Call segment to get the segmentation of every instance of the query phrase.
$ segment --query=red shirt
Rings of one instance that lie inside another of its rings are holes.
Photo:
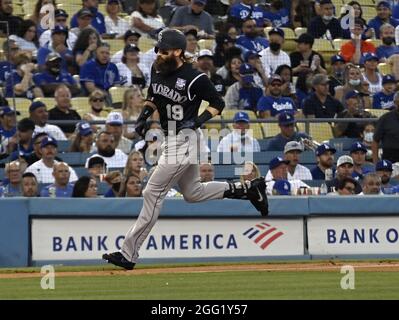
[[[350,41],[341,46],[341,48],[340,55],[344,58],[346,62],[350,62],[355,53],[356,48],[353,42],[354,41]],[[373,53],[377,52],[375,47],[372,43],[364,41],[361,41],[361,52],[362,54],[367,53]]]

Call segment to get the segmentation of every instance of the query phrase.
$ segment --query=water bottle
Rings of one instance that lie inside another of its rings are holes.
[[[51,198],[55,198],[56,196],[56,187],[54,186],[50,186],[49,189],[49,197]]]
[[[323,183],[320,188],[320,195],[327,195],[328,191],[328,187],[327,187],[326,183]]]
[[[325,170],[325,180],[328,181],[332,180],[333,178],[333,170],[330,168],[329,168]]]

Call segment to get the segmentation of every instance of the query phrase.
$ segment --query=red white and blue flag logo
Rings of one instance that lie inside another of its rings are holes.
[[[280,231],[275,227],[274,227],[267,223],[263,222],[258,224],[257,224],[253,227],[250,228],[243,233],[243,235],[247,237],[248,239],[253,240],[254,243],[260,246],[260,248],[264,250],[272,243],[277,239],[283,235],[284,233]]]

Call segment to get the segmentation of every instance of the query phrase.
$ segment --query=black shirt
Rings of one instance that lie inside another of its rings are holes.
[[[343,105],[336,99],[328,95],[324,104],[319,100],[315,93],[312,93],[309,97],[304,100],[303,105],[303,111],[304,115],[313,115],[317,118],[334,118],[336,114],[341,113],[344,109]]]
[[[49,120],[81,120],[81,116],[75,110],[71,109],[70,108],[68,113],[62,112],[59,108],[55,107],[53,109],[49,110]],[[64,133],[72,133],[75,131],[76,125],[71,124],[69,125],[58,125]]]
[[[297,67],[305,60],[303,56],[300,52],[296,51],[290,54],[291,66],[292,68],[296,68]],[[308,60],[308,67],[310,68],[314,56],[319,56],[320,60],[320,64],[323,69],[325,69],[325,63],[323,58],[320,54],[313,50]],[[306,75],[306,73],[299,73],[298,76],[302,76]]]
[[[156,72],[154,68],[152,69],[151,82],[148,92],[147,100],[151,101],[155,104],[160,115],[160,120],[162,128],[167,135],[168,125],[168,121],[176,121],[176,129],[181,126],[182,122],[193,121],[197,119],[199,110],[202,100],[209,102],[209,105],[222,110],[224,106],[223,100],[206,74],[194,69],[191,64],[185,63],[171,74],[166,75]]]
[[[216,91],[221,95],[224,96],[226,92],[226,88],[224,84],[224,79],[219,75],[215,73],[213,73],[210,78],[212,82],[215,87]]]
[[[23,19],[17,16],[4,14],[3,12],[0,12],[0,21],[3,22],[8,22],[9,30],[9,34],[12,35],[17,34],[18,30],[20,30],[21,24],[23,20]],[[5,23],[0,23],[0,29],[5,35],[7,31],[7,27]]]
[[[329,79],[329,88],[330,94],[333,98],[335,95],[335,88],[339,86],[343,86],[344,84],[343,80],[341,80],[333,76],[330,76]]]
[[[376,127],[374,134],[374,140],[377,142],[381,142],[383,149],[399,149],[399,113],[397,110],[393,110],[381,116],[377,122]]]
[[[317,16],[310,21],[310,25],[308,28],[308,32],[316,39],[322,38],[326,33],[329,29],[332,39],[342,38],[342,35],[343,31],[339,22],[338,19],[334,18],[327,24],[325,24],[322,18],[323,17]]]

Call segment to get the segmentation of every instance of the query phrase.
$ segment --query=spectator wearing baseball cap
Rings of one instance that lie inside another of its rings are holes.
[[[293,69],[293,75],[298,77],[298,83],[306,82],[306,78],[309,72],[319,73],[323,74],[327,74],[324,58],[317,52],[313,50],[314,38],[311,34],[305,33],[300,35],[296,41],[297,43],[297,49],[290,54],[291,66]]]
[[[376,54],[381,62],[387,62],[390,57],[394,55],[399,53],[399,49],[397,45],[396,44],[395,37],[397,41],[397,39],[395,36],[395,29],[396,28],[391,25],[386,23],[381,26],[380,31],[380,38],[382,42],[382,44],[378,46],[376,50]],[[399,6],[396,6],[397,9],[399,9]]]
[[[220,142],[217,148],[217,152],[259,152],[261,151],[259,143],[256,139],[252,137],[252,132],[247,132],[250,128],[250,121],[249,116],[245,111],[240,111],[235,114],[233,119],[234,123],[232,132],[225,136]]]
[[[122,58],[120,63],[116,63],[121,79],[121,83],[126,87],[131,87],[133,84],[143,89],[146,85],[147,80],[149,80],[150,75],[145,72],[147,69],[144,64],[140,63],[140,59],[139,55],[141,50],[134,44],[127,44],[124,49]]]
[[[20,113],[19,111],[15,110],[8,106],[1,106],[0,109],[0,140],[3,144],[3,148],[4,147],[9,143],[7,143],[8,139],[9,139],[16,135],[17,131],[17,120],[16,116],[21,114]]]
[[[253,16],[256,23],[256,31],[260,31],[264,29],[265,25],[264,14],[265,14],[264,9],[260,6],[252,6],[248,1],[242,0],[241,1],[234,3],[228,11],[228,22],[233,23],[236,27],[240,29],[243,23],[246,19],[246,17]]]
[[[87,29],[91,29],[97,32],[98,33],[96,29],[92,26],[92,22],[94,19],[94,15],[90,9],[86,8],[82,8],[73,16],[77,18],[76,19],[77,24],[74,28],[71,23],[71,27],[70,32],[74,34],[77,37],[79,37],[83,30]]]
[[[122,9],[122,5],[120,0],[107,0],[106,10],[107,14],[105,17],[105,22],[106,34],[112,37],[122,38],[126,31],[130,29],[129,22],[122,18],[120,15]]]
[[[395,19],[392,15],[391,5],[388,1],[382,0],[383,1],[378,1],[376,4],[377,16],[369,21],[368,23],[368,27],[374,29],[376,38],[380,40],[380,29],[382,25],[387,23],[391,25],[396,28],[399,24],[399,20]]]
[[[294,102],[291,98],[282,96],[282,89],[283,81],[281,77],[277,74],[273,74],[269,79],[269,89],[267,94],[261,97],[257,104],[257,110],[261,118],[265,118],[276,117],[283,112],[289,112],[295,114],[297,110]]]
[[[354,90],[352,91],[348,91],[345,96],[345,105],[346,109],[338,114],[336,118],[371,118],[375,117],[369,112],[364,110],[360,107],[360,100],[361,96],[359,91]],[[360,139],[364,128],[364,122],[357,122],[339,122],[334,125],[333,130],[334,138],[342,137],[355,138]]]
[[[89,122],[85,121],[81,121],[77,123],[75,130],[75,134],[72,141],[71,146],[69,151],[72,152],[91,153],[93,150],[94,136],[93,131]]]
[[[115,112],[110,112],[107,117],[106,124],[106,131],[112,134],[114,136],[116,147],[125,153],[125,154],[129,154],[132,148],[132,141],[128,139],[123,136],[123,125],[124,123],[122,114],[119,112],[117,112],[113,111]]]
[[[352,178],[355,183],[355,189],[354,194],[358,194],[362,192],[362,188],[360,184],[355,180],[352,177],[353,172],[354,168],[354,164],[353,160],[350,156],[346,155],[342,155],[344,156],[339,157],[337,161],[337,168],[335,176],[336,177],[332,180],[326,181],[327,188],[329,193],[332,192],[336,192],[339,184],[343,179],[348,178]]]
[[[33,150],[33,134],[35,127],[35,125],[31,119],[27,118],[22,118],[24,119],[19,120],[17,124],[17,131],[16,136],[18,139],[18,143],[11,150],[11,154],[10,156],[11,160],[16,160],[21,157],[23,158],[32,154]]]
[[[91,14],[92,18],[91,23],[90,23],[93,28],[95,28],[100,35],[106,34],[106,30],[105,21],[104,15],[98,10],[98,1],[83,0],[83,6],[81,10],[72,17],[70,24],[71,24],[71,28],[75,28],[78,27],[78,18],[82,18],[82,10],[87,10],[92,13]]]
[[[334,6],[331,0],[321,0],[319,2],[321,14],[313,18],[310,22],[308,29],[310,33],[315,39],[319,39],[325,37],[330,40],[342,38],[342,29],[339,21],[334,15]]]
[[[197,58],[196,69],[203,73],[204,73],[208,76],[215,87],[216,91],[222,96],[224,96],[226,92],[226,89],[223,78],[215,72],[214,57],[212,51],[207,49],[200,50]]]
[[[336,153],[336,149],[332,147],[327,143],[323,143],[317,147],[315,153],[317,161],[317,166],[311,170],[312,178],[315,180],[326,180],[326,171],[328,170],[332,178],[335,174],[334,163],[334,154]]]
[[[262,87],[267,86],[268,82],[266,81],[268,80],[261,62],[260,58],[260,54],[255,51],[254,51],[249,50],[244,53],[244,62],[250,64],[254,69],[254,80],[257,86]]]
[[[295,117],[291,112],[284,111],[278,115],[278,124],[280,129],[280,133],[273,137],[270,141],[267,149],[271,151],[283,151],[286,144],[291,141],[299,141],[303,138],[307,139],[311,138],[305,133],[296,131],[296,125],[295,127],[296,122]]]
[[[253,67],[249,64],[243,63],[239,68],[240,80],[229,87],[226,93],[225,100],[227,109],[232,109],[247,110],[256,111],[257,103],[263,94],[263,90],[256,85],[254,79],[254,71]]]
[[[242,24],[242,34],[236,38],[236,46],[242,48],[244,52],[249,51],[254,51],[258,53],[265,48],[269,47],[269,41],[264,37],[259,36],[259,34],[256,30],[256,21],[252,18],[246,18]]]
[[[373,44],[362,39],[362,35],[365,30],[364,20],[360,18],[355,18],[354,27],[355,28],[351,29],[352,39],[342,45],[340,53],[346,62],[350,62],[359,65],[361,61],[362,55],[368,53],[375,53],[376,49]]]
[[[303,105],[303,111],[304,115],[308,118],[333,118],[339,113],[343,111],[344,109],[343,105],[336,99],[329,95],[329,79],[326,75],[322,74],[316,74],[312,80],[312,84],[314,91],[311,95],[304,100]]]
[[[394,99],[395,91],[396,93],[397,83],[395,77],[392,75],[385,75],[382,79],[382,90],[373,95],[373,109],[380,109],[391,110],[395,108]]]
[[[282,65],[286,65],[291,66],[290,56],[284,51],[282,49],[284,42],[285,35],[283,30],[280,28],[273,28],[268,32],[269,38],[269,47],[259,52],[261,56],[261,61],[267,77],[269,77],[276,72],[277,68]]]
[[[302,143],[297,141],[290,141],[285,145],[284,150],[284,160],[288,162],[287,180],[312,180],[312,176],[309,169],[299,164],[300,158],[300,154],[304,151],[304,147]],[[266,180],[270,180],[273,178],[270,171],[266,176]]]
[[[275,183],[279,181],[289,181],[291,191],[295,191],[302,187],[308,188],[309,186],[301,180],[295,179],[288,179],[288,167],[289,161],[288,161],[281,157],[274,157],[269,163],[269,170],[265,178],[267,185],[267,195],[273,195],[273,191]]]
[[[87,168],[92,178],[96,179],[97,182],[101,182],[106,173],[107,167],[105,160],[100,156],[96,155],[90,157],[87,162]]]
[[[186,31],[194,26],[198,29],[199,35],[203,38],[207,38],[212,37],[215,33],[214,27],[214,22],[212,16],[208,12],[204,10],[208,0],[192,0],[189,5],[183,6],[178,7],[173,15],[169,25],[169,27],[177,29],[182,31]]]
[[[41,155],[42,155],[41,159],[37,161],[28,167],[25,172],[31,172],[36,176],[38,183],[54,183],[55,181],[53,174],[53,169],[55,164],[59,163],[56,159],[58,144],[56,140],[48,135],[41,140],[40,145]],[[70,182],[74,182],[78,179],[76,174],[74,170],[69,166],[70,178]]]
[[[105,131],[101,131],[97,136],[96,141],[97,152],[92,156],[99,156],[103,158],[108,168],[124,168],[129,157],[121,150],[116,147],[114,136],[109,132]],[[88,161],[87,159],[85,167],[88,168]]]
[[[344,84],[345,60],[341,55],[337,54],[338,55],[333,55],[331,58],[331,65],[332,71],[329,77],[329,86],[330,94],[333,98],[335,95],[335,88],[339,86],[343,86]]]
[[[366,146],[362,143],[360,142],[356,142],[351,145],[350,152],[350,156],[352,157],[354,164],[354,170],[352,174],[352,177],[356,180],[362,180],[365,174],[366,174],[371,171],[374,171],[374,166],[371,167],[366,165],[366,157],[368,150]]]
[[[123,39],[125,46],[125,47],[130,44],[134,44],[138,47],[141,34],[134,30],[127,30],[124,34],[122,39]],[[122,62],[122,60],[124,48],[118,51],[112,56],[111,61],[112,62],[116,64]],[[150,50],[151,53],[154,50]],[[142,57],[141,53],[139,56]],[[156,56],[155,54],[154,52],[154,56]]]
[[[270,10],[264,12],[264,19],[271,24],[272,27],[276,27],[280,28],[287,27],[291,27],[289,9],[285,8],[284,5],[283,1],[279,0],[272,0],[270,6]]]
[[[392,194],[393,192],[392,187],[393,189],[393,187],[390,182],[393,172],[393,163],[388,160],[379,160],[375,166],[375,171],[377,175],[381,178],[381,189],[384,194]]]
[[[379,60],[375,53],[367,53],[362,56],[361,60],[361,64],[365,65],[364,66],[364,70],[363,75],[364,81],[368,83],[368,92],[369,92],[371,96],[378,92],[382,90],[382,76],[378,70],[378,64]]]
[[[192,28],[194,29],[187,29],[184,33],[186,40],[187,43],[185,51],[185,57],[189,59],[196,59],[198,55],[199,51],[198,42],[199,38],[197,29]]]

